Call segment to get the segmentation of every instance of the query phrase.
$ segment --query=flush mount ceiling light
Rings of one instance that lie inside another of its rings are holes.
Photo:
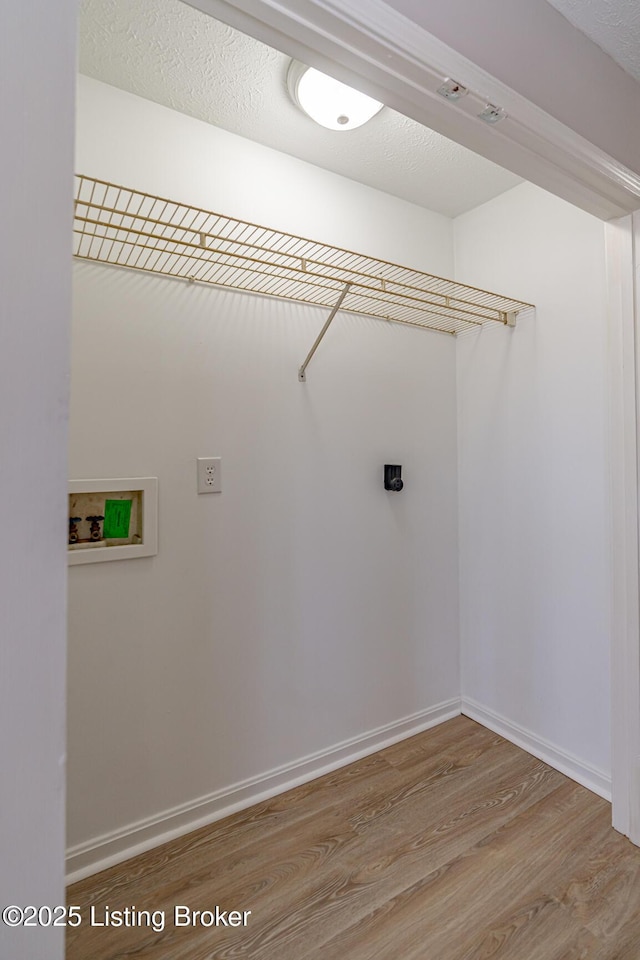
[[[293,60],[287,73],[287,85],[293,101],[314,121],[326,128],[334,130],[351,130],[364,124],[380,111],[384,104],[316,70]]]

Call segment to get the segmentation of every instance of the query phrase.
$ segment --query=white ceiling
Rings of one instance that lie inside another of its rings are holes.
[[[521,182],[519,177],[386,107],[372,121],[357,130],[337,132],[318,127],[292,103],[285,86],[289,57],[216,21],[179,0],[82,0],[80,7],[79,65],[82,73],[394,195],[452,217],[481,204]]]
[[[616,61],[625,70],[636,79],[640,81],[640,0],[547,0],[550,4],[575,26],[588,36]]]

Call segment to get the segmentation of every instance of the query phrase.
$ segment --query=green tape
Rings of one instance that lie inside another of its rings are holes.
[[[105,504],[103,530],[103,535],[105,539],[109,539],[128,538],[130,525],[132,502],[131,500],[106,500]]]

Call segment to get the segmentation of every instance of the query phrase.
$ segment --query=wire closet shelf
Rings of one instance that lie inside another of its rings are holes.
[[[74,227],[74,257],[310,304],[334,308],[340,299],[340,310],[456,335],[492,324],[514,325],[517,314],[534,309],[532,305],[409,268],[93,178],[76,175]]]

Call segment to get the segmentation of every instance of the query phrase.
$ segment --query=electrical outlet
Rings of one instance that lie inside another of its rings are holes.
[[[217,493],[222,492],[221,477],[221,458],[218,457],[214,458],[197,458],[197,484],[198,494]]]

